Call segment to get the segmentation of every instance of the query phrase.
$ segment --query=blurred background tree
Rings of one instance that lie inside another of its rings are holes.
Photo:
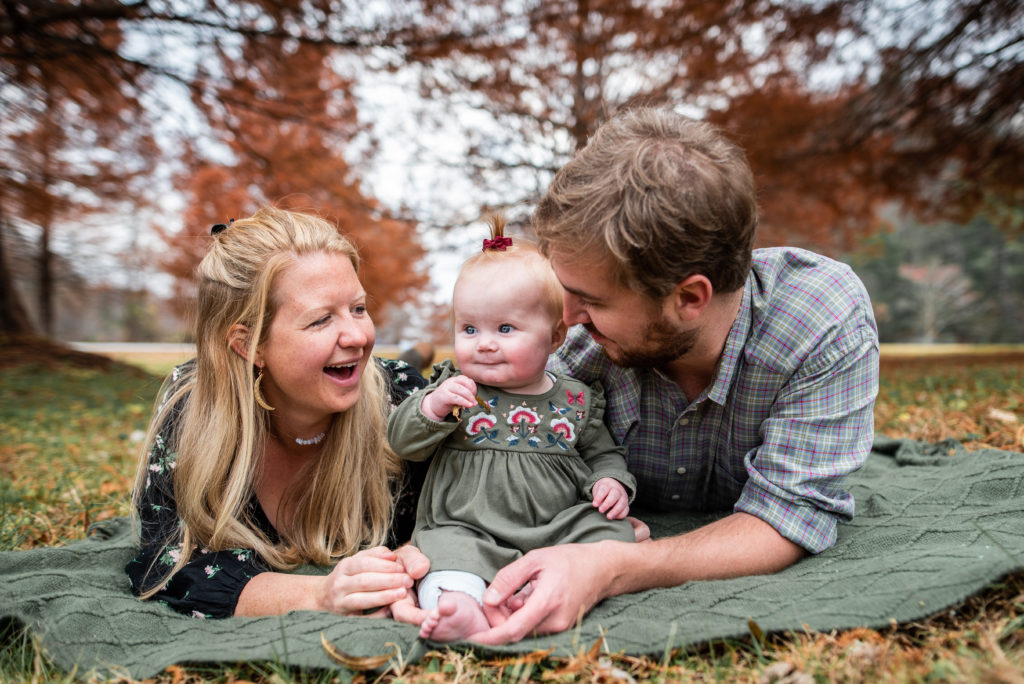
[[[176,279],[175,292],[186,297],[189,272],[205,249],[208,227],[269,201],[319,211],[351,233],[366,257],[365,278],[393,340],[439,320],[425,293],[426,265],[468,250],[463,226],[491,207],[504,207],[519,226],[552,176],[608,115],[633,104],[666,105],[716,122],[747,149],[759,183],[763,218],[759,244],[797,244],[856,261],[877,300],[885,338],[1020,342],[1024,336],[1006,317],[1023,318],[1016,270],[1024,201],[1024,5],[1006,0],[697,1],[527,0],[517,3],[482,0],[247,2],[119,2],[104,0],[29,2],[0,3],[0,89],[6,110],[0,137],[0,218],[4,239],[15,229],[25,240],[0,243],[0,265],[10,261],[15,243],[45,256],[55,228],[77,236],[102,233],[97,216],[116,217],[140,235],[154,223],[165,244],[160,262]],[[3,329],[19,325],[10,268],[2,267]],[[53,307],[42,294],[30,313],[52,332]],[[960,248],[924,253],[909,243],[935,248],[942,237]],[[41,265],[33,291],[52,289]],[[908,297],[889,300],[894,281]],[[385,150],[399,153],[384,166]]]
[[[55,231],[65,230],[74,254],[90,215],[102,214],[108,235],[111,223],[121,223],[125,232],[148,230],[154,221],[171,250],[159,261],[176,280],[176,301],[182,309],[192,269],[205,250],[203,240],[211,224],[248,213],[267,202],[316,212],[335,222],[354,239],[365,261],[364,281],[373,300],[383,311],[411,300],[427,281],[416,265],[423,255],[413,223],[392,219],[387,209],[363,194],[341,151],[358,129],[353,100],[347,84],[330,67],[339,53],[356,53],[378,43],[355,6],[347,9],[331,2],[278,3],[271,0],[240,3],[209,0],[197,3],[54,0],[50,2],[4,2],[0,7],[0,89],[6,107],[0,137],[0,214],[3,242],[18,230],[21,250],[0,250],[0,283],[4,307],[4,332],[55,334],[55,280],[73,277],[74,259],[59,262],[65,272],[57,273],[52,247]],[[37,306],[26,306],[16,285],[11,259],[31,257],[39,264],[29,287],[39,296]],[[182,193],[185,208],[165,226],[170,193]],[[342,24],[333,17],[340,10],[352,24]]]

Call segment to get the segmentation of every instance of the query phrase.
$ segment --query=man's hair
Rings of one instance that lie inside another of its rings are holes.
[[[554,251],[611,259],[620,281],[650,297],[664,297],[683,279],[698,273],[707,276],[716,292],[732,292],[742,288],[748,275],[757,220],[756,197],[752,173],[743,151],[712,125],[686,117],[667,109],[641,108],[622,111],[602,125],[583,149],[558,172],[531,218],[541,249],[546,255]]]

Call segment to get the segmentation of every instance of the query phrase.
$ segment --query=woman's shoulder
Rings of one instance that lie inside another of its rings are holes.
[[[373,357],[384,376],[385,383],[390,394],[391,403],[396,405],[413,393],[427,384],[419,370],[402,360],[379,357]]]

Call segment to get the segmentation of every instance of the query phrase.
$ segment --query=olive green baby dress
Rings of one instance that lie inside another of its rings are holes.
[[[635,478],[628,473],[623,455],[603,423],[604,399],[600,387],[592,387],[566,376],[556,376],[552,389],[540,395],[518,395],[479,384],[477,394],[482,404],[461,411],[459,421],[451,414],[442,421],[431,420],[419,410],[425,394],[458,372],[449,362],[437,365],[430,385],[407,398],[390,416],[388,434],[393,449],[405,460],[421,461],[433,456],[421,495],[412,542],[431,560],[431,570],[460,570],[476,574],[490,582],[497,571],[531,549],[565,543],[592,542],[608,539],[634,541],[632,526],[625,520],[609,520],[591,504],[591,490],[598,478],[611,477],[622,483],[632,500],[636,487]]]

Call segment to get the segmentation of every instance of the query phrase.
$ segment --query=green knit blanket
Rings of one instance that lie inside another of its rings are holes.
[[[576,629],[487,651],[524,652],[554,647],[553,655],[570,655],[591,644],[603,633],[610,651],[659,655],[669,648],[748,634],[751,619],[765,632],[875,627],[919,619],[955,604],[1011,571],[1024,568],[1024,454],[995,450],[966,452],[955,441],[932,444],[879,439],[867,464],[847,481],[856,498],[856,519],[840,527],[836,546],[775,575],[699,582],[610,598],[597,606]],[[405,661],[414,661],[435,645],[419,641],[414,627],[387,620],[344,618],[322,613],[298,612],[279,617],[200,620],[184,617],[159,604],[140,602],[130,595],[123,565],[133,554],[128,520],[118,519],[96,525],[89,538],[62,547],[0,553],[0,619],[12,618],[36,635],[53,662],[71,671],[146,678],[175,663],[270,661],[310,668],[342,668],[327,656],[320,635],[352,657],[390,653],[395,643]],[[709,521],[705,515],[646,515],[655,537],[680,533]]]

